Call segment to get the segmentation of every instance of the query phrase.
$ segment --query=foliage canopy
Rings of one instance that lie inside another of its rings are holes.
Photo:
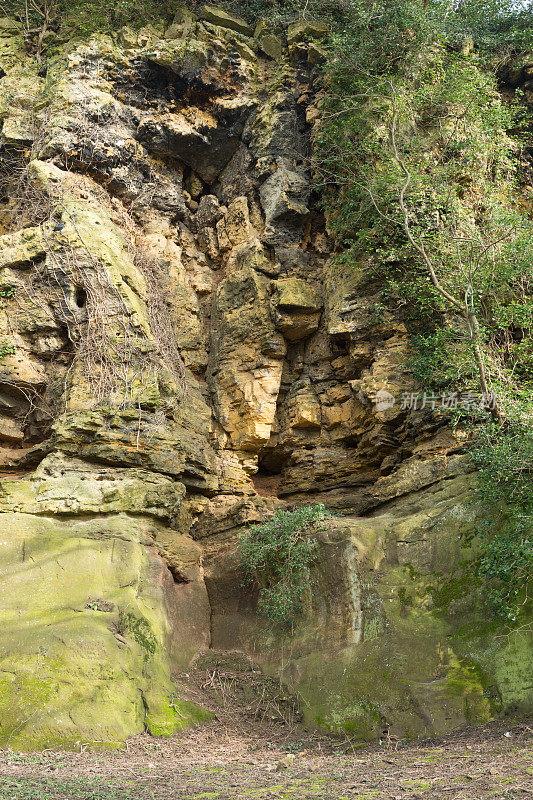
[[[497,612],[513,620],[528,597],[523,588],[531,578],[533,506],[527,499],[533,495],[533,408],[529,398],[533,380],[533,203],[524,203],[518,167],[523,157],[519,131],[526,128],[520,97],[503,99],[498,90],[496,71],[503,57],[511,57],[532,42],[531,4],[464,2],[454,9],[439,0],[404,0],[396,4],[355,2],[350,23],[335,27],[324,82],[325,93],[323,122],[316,141],[315,170],[321,181],[330,224],[344,250],[338,259],[370,270],[382,286],[380,302],[403,318],[411,332],[414,371],[427,387],[444,387],[452,391],[481,391],[500,397],[496,424],[480,414],[460,422],[472,425],[472,456],[480,468],[479,501],[492,508],[492,518],[501,521],[479,529],[483,545],[478,567],[486,581],[487,597]]]

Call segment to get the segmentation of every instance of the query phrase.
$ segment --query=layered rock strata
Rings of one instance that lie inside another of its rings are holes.
[[[405,326],[377,304],[380,288],[366,262],[340,269],[329,260],[334,248],[312,179],[310,163],[314,126],[320,124],[318,72],[327,25],[301,22],[273,31],[210,7],[198,18],[184,11],[170,24],[53,44],[45,76],[33,68],[14,24],[0,19],[2,203],[0,249],[0,517],[1,543],[0,744],[23,748],[94,742],[110,745],[146,728],[166,734],[207,715],[177,693],[172,677],[207,647],[249,649],[268,671],[279,671],[284,648],[283,677],[300,693],[309,722],[372,737],[384,728],[415,734],[439,733],[503,710],[528,707],[528,649],[522,633],[495,644],[475,595],[463,585],[444,597],[470,554],[461,547],[461,533],[475,531],[468,460],[444,418],[430,408],[412,410],[400,398],[412,389]],[[305,625],[290,641],[256,617],[255,598],[242,594],[232,555],[237,531],[282,506],[321,501],[340,516],[321,537],[321,554]],[[375,401],[381,391],[396,400],[386,408]],[[455,638],[466,625],[477,630]]]

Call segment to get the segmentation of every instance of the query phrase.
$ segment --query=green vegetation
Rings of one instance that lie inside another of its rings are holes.
[[[133,613],[125,611],[124,609],[119,609],[117,625],[117,632],[124,636],[130,634],[140,646],[144,648],[148,653],[154,654],[157,647],[157,641],[146,619],[140,617],[136,617]]]
[[[0,358],[13,354],[17,351],[15,345],[9,343],[4,341],[3,343],[0,343]]]
[[[63,780],[59,781],[34,777],[2,777],[0,789],[0,800],[11,800],[15,797],[19,800],[58,800],[58,798],[68,798],[72,800],[137,800],[139,795],[137,790],[110,783],[83,779]]]
[[[275,622],[289,625],[302,610],[304,597],[310,588],[310,566],[316,557],[318,544],[312,534],[319,530],[330,515],[322,503],[291,511],[278,510],[267,522],[254,525],[241,534],[238,543],[238,557],[246,582],[259,587],[258,610]]]
[[[515,418],[508,418],[504,427],[486,422],[480,426],[474,439],[472,455],[479,470],[479,499],[490,509],[505,509],[504,513],[489,518],[481,532],[485,541],[478,564],[478,572],[485,580],[487,597],[496,613],[512,622],[516,620],[520,609],[530,608],[532,602],[528,596],[528,588],[533,572],[533,434],[530,420],[518,414]]]
[[[80,34],[89,34],[95,31],[109,31],[124,25],[140,26],[158,20],[170,20],[178,8],[184,4],[177,0],[119,0],[111,5],[103,0],[0,0],[0,15],[8,16],[18,21],[29,50],[33,52],[39,62],[44,49],[63,23]]]
[[[530,49],[533,45],[533,18],[530,0],[469,0],[456,5],[457,13],[452,13],[451,8],[452,4],[444,2],[440,4],[443,12],[439,13],[437,5],[436,20],[450,41],[459,41],[468,36],[473,37],[477,46],[485,53],[509,52]]]
[[[182,4],[176,0],[164,0],[160,2],[153,0],[118,0],[111,6],[100,0],[2,0],[0,5],[4,13],[9,14],[20,21],[31,29],[38,26],[46,17],[53,26],[66,15],[73,13],[86,15],[87,20],[91,19],[96,23],[103,23],[106,27],[124,24],[139,20],[139,14],[143,21],[147,21],[151,13],[152,19],[161,18],[173,12]]]
[[[70,27],[75,28],[78,33],[90,33],[94,31],[114,30],[124,25],[131,25],[135,27],[163,20],[170,21],[178,8],[183,5],[175,0],[119,0],[111,6],[103,0],[93,0],[89,3],[85,0],[63,0],[63,15]]]
[[[520,129],[526,129],[520,95],[505,101],[498,92],[495,68],[533,42],[533,17],[511,3],[463,2],[456,11],[438,0],[404,0],[398,4],[361,2],[355,5],[349,23],[336,25],[324,79],[326,92],[323,123],[316,142],[316,170],[321,180],[330,223],[343,250],[339,260],[368,270],[382,285],[380,302],[404,320],[411,335],[413,372],[424,388],[468,393],[479,399],[470,411],[455,410],[455,421],[470,428],[474,462],[480,467],[479,502],[491,507],[492,524],[479,529],[481,544],[478,570],[485,581],[487,598],[497,612],[513,622],[527,601],[527,584],[532,575],[533,477],[533,400],[533,226],[519,185]]]

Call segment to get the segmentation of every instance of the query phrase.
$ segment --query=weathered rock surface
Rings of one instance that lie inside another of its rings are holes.
[[[153,543],[160,532],[158,524],[126,515],[94,516],[87,520],[62,521],[50,517],[8,512],[0,514],[0,523],[3,532],[0,611],[3,635],[0,650],[1,745],[24,750],[57,746],[75,747],[79,742],[92,741],[112,745],[147,727],[155,734],[168,734],[203,716],[202,710],[173,700],[171,668],[185,665],[197,648],[207,644],[202,626],[208,618],[208,604],[203,584],[196,579],[197,590],[180,592]],[[199,550],[191,541],[184,553],[190,567],[198,569]],[[183,649],[169,646],[183,634]]]
[[[282,660],[286,664],[282,676],[301,697],[306,720],[335,732],[370,738],[386,734],[433,737],[467,722],[484,722],[498,712],[519,713],[529,710],[533,698],[528,673],[532,655],[527,632],[518,631],[502,638],[497,636],[498,624],[486,618],[481,597],[467,567],[471,553],[460,537],[473,532],[479,522],[471,503],[471,479],[464,475],[387,505],[387,509],[368,518],[340,518],[328,524],[319,535],[320,554],[313,576],[313,591],[302,627],[293,635],[280,634],[279,629],[258,622],[252,599],[237,586],[233,576],[234,537],[230,528],[253,520],[264,512],[259,504],[255,509],[231,506],[220,508],[222,519],[205,543],[205,578],[211,598],[213,647],[236,647],[257,655],[264,669],[276,673]],[[205,531],[199,527],[194,535],[205,536]]]
[[[4,633],[0,647],[0,744],[24,749],[89,742],[112,745],[144,728],[163,735],[203,718],[202,710],[179,699],[172,676],[208,647],[248,649],[267,671],[278,673],[300,693],[310,723],[371,737],[386,727],[400,734],[440,733],[505,710],[530,709],[530,654],[524,633],[498,639],[462,569],[471,556],[460,535],[475,531],[470,469],[460,438],[430,406],[413,411],[401,396],[417,389],[410,372],[406,327],[380,305],[372,253],[366,262],[340,267],[329,260],[335,247],[314,193],[308,168],[313,127],[321,118],[316,79],[328,27],[317,21],[298,22],[282,32],[260,21],[254,33],[246,21],[209,6],[196,17],[184,9],[167,29],[161,24],[54,46],[46,78],[27,68],[28,55],[16,26],[0,19],[0,156],[20,181],[5,176],[0,209],[0,611]],[[237,531],[282,507],[320,502],[341,514],[320,537],[320,557],[304,623],[295,637],[283,637],[256,614],[256,597],[242,594],[233,556]],[[515,80],[527,77],[524,63]]]

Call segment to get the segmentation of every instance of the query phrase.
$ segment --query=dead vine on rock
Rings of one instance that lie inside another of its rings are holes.
[[[15,146],[9,147],[5,145],[0,149],[0,196],[3,206],[0,210],[0,226],[7,232],[17,231],[22,228],[36,226],[50,219],[54,208],[54,200],[35,179],[31,167],[32,160],[37,157],[44,143],[46,125],[49,121],[50,113],[47,109],[38,116],[34,113],[31,117],[31,131],[32,143],[30,147]]]
[[[66,376],[66,382],[74,376],[79,377],[87,388],[92,406],[106,404],[120,410],[132,405],[141,408],[144,396],[157,388],[157,370],[150,344],[144,333],[132,325],[132,315],[118,288],[111,283],[101,262],[93,256],[88,246],[77,247],[63,236],[60,250],[55,248],[43,226],[43,236],[47,252],[47,260],[35,268],[34,279],[37,285],[45,285],[57,320],[65,329],[75,354]]]

